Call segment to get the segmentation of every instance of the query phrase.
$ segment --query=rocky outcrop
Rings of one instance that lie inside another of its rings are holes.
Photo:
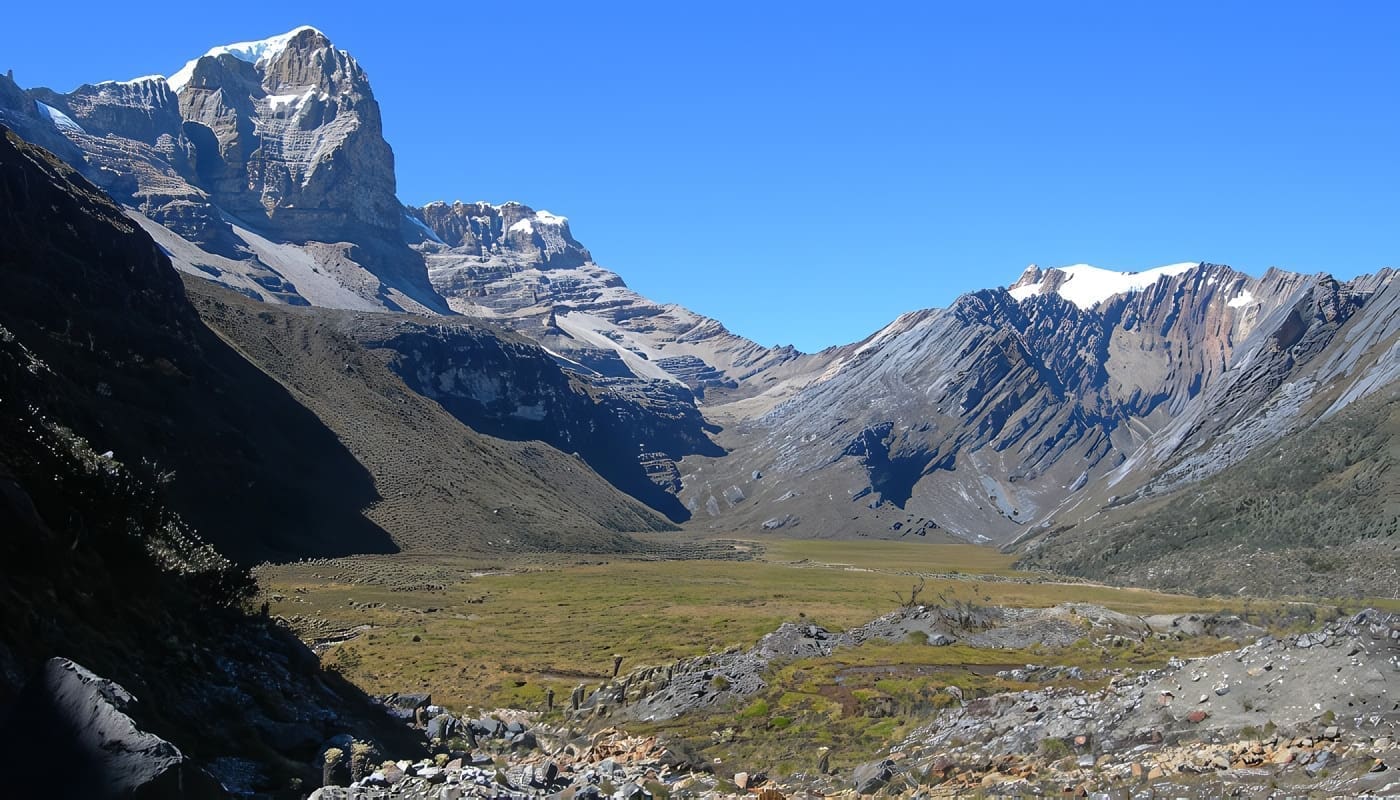
[[[955,792],[1041,793],[1037,786],[1069,786],[1087,791],[1114,791],[1149,782],[1154,790],[1189,784],[1206,796],[1227,796],[1260,783],[1264,776],[1284,793],[1386,794],[1397,786],[1392,766],[1400,753],[1392,734],[1398,721],[1388,693],[1400,638],[1400,621],[1392,614],[1368,610],[1313,631],[1280,639],[1267,636],[1240,649],[1189,662],[1175,659],[1164,669],[1115,677],[1103,691],[1089,692],[1065,688],[1000,694],[967,703],[913,732],[890,750],[899,764],[896,774]]]
[[[602,800],[609,796],[631,800],[651,798],[658,781],[684,789],[714,788],[715,781],[708,769],[682,746],[653,736],[635,736],[611,727],[586,736],[571,737],[569,731],[543,725],[529,725],[529,714],[506,712],[503,721],[494,718],[458,720],[445,714],[436,719],[457,724],[477,744],[475,751],[453,751],[443,745],[434,759],[389,761],[356,780],[325,785],[309,796],[315,800],[370,800],[388,795],[406,800],[436,800],[442,797],[468,798],[495,797],[504,792],[520,797],[539,798],[565,793],[586,800]],[[521,746],[520,740],[535,741],[537,731],[543,747]],[[616,788],[610,795],[601,788],[607,783]]]
[[[422,230],[418,233],[420,241],[440,245],[462,255],[476,256],[485,264],[493,260],[535,265],[546,270],[575,268],[592,261],[590,253],[572,237],[566,217],[534,210],[520,203],[509,202],[499,206],[481,202],[467,204],[459,201],[449,205],[442,202],[431,203],[421,208],[408,207],[407,212]],[[465,273],[458,276],[460,293],[467,297],[472,297],[473,279],[483,273],[466,268]]]

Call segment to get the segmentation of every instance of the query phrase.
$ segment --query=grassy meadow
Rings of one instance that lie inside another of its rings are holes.
[[[1135,614],[1239,609],[1245,601],[1211,599],[1052,580],[1011,569],[1011,557],[978,546],[872,541],[768,540],[760,544],[735,543],[757,555],[751,560],[625,560],[614,557],[510,563],[455,555],[408,554],[361,557],[262,567],[258,576],[274,614],[288,619],[305,640],[322,643],[322,661],[371,692],[430,691],[437,702],[453,707],[541,706],[546,688],[553,688],[562,700],[578,682],[597,683],[611,675],[613,654],[624,656],[623,671],[735,646],[747,646],[786,620],[808,620],[836,630],[855,626],[896,607],[921,575],[927,580],[920,602],[958,601],[1017,606],[1046,606],[1068,601],[1089,602]],[[957,648],[922,648],[882,655],[906,663],[943,659],[968,660]],[[981,660],[1012,663],[1031,654],[996,652]],[[862,647],[832,664],[868,658]],[[1167,652],[1149,654],[1164,661]]]

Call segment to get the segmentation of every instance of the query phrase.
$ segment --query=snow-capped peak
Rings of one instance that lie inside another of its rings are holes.
[[[1180,262],[1137,272],[1124,272],[1105,269],[1086,264],[1080,264],[1035,271],[1028,269],[1026,275],[1008,292],[1018,301],[1050,291],[1055,292],[1081,309],[1087,310],[1114,295],[1146,289],[1163,277],[1177,275],[1198,266],[1200,262]]]
[[[273,57],[284,50],[293,37],[307,30],[321,32],[311,26],[300,26],[288,32],[261,40],[235,43],[211,48],[200,58],[226,54],[250,63],[258,64]],[[193,74],[198,58],[188,62],[179,70],[169,77],[167,81],[173,91],[179,92],[187,85]]]

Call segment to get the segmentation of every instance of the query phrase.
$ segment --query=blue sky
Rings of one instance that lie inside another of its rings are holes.
[[[370,74],[396,157],[402,200],[516,200],[570,217],[575,236],[640,292],[712,315],[763,344],[793,343],[806,350],[861,339],[907,309],[945,305],[963,291],[1011,283],[1026,264],[1088,263],[1125,270],[1201,258],[1257,274],[1270,266],[1349,277],[1400,261],[1400,5],[1267,3],[703,3],[406,3],[351,17],[344,2],[193,4],[169,7],[74,3],[12,7],[0,36],[0,69],[13,68],[19,84],[67,90],[83,82],[171,72],[213,45],[260,38],[310,23],[355,55]]]

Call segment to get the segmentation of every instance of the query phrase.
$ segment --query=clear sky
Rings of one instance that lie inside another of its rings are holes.
[[[576,237],[635,289],[658,300],[683,303],[765,344],[793,343],[806,350],[863,338],[905,310],[945,305],[963,291],[1011,283],[1028,262],[1136,269],[1199,258],[1258,274],[1271,265],[1344,277],[1400,264],[1400,8],[1394,2],[1311,3],[828,3],[824,2],[450,3],[242,2],[232,4],[24,3],[8,7],[0,34],[0,69],[13,68],[19,84],[68,90],[83,82],[171,72],[210,47],[314,24],[365,66],[380,102],[404,201],[513,199],[569,217]]]

